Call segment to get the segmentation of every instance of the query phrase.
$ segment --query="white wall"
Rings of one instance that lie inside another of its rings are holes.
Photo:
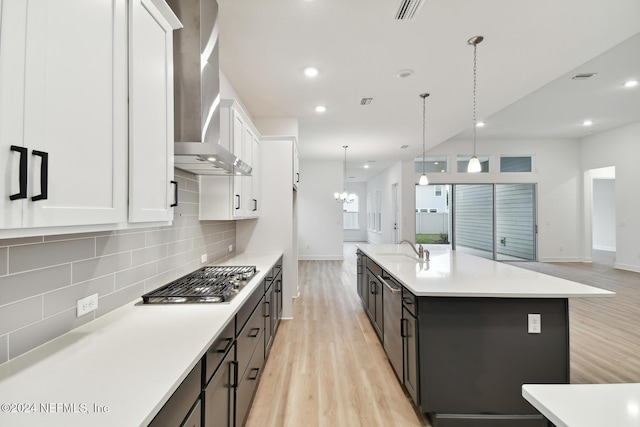
[[[343,260],[343,251],[342,204],[336,202],[333,195],[336,191],[342,190],[343,184],[343,166],[341,161],[313,161],[300,159],[301,182],[297,197],[298,217],[298,254],[300,260]]]
[[[640,122],[585,138],[581,140],[582,150],[582,165],[583,171],[605,167],[615,166],[616,188],[616,236],[616,267],[627,270],[640,271],[640,199],[638,187],[640,183],[640,169],[637,164],[640,157]],[[584,250],[590,250],[590,246]]]
[[[403,226],[407,221],[407,216],[412,223],[415,221],[414,216],[415,209],[413,206],[407,211],[403,203],[402,164],[399,162],[372,178],[367,183],[367,194],[373,194],[377,191],[381,192],[381,232],[367,230],[367,242],[374,244],[394,244],[394,231],[393,227],[394,221],[392,209],[392,185],[396,183],[399,184],[399,203],[401,210],[402,220],[400,226],[401,236],[405,235]],[[408,239],[415,240],[415,234]]]
[[[359,210],[358,214],[359,230],[343,230],[343,241],[354,242],[363,242],[367,240],[367,230],[366,232],[367,224],[367,204],[366,202],[367,186],[365,182],[354,182],[350,183],[347,183],[347,192],[350,194],[356,194],[358,198]]]
[[[615,179],[593,179],[593,228],[593,240],[592,244],[594,249],[611,251],[615,251],[616,247],[615,185]]]

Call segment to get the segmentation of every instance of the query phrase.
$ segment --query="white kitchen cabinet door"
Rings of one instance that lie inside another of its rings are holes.
[[[261,195],[261,164],[260,141],[256,135],[252,133],[252,164],[252,174],[249,178],[251,187],[251,217],[259,217],[262,204]]]
[[[174,148],[173,105],[173,30],[183,27],[164,0],[130,0],[129,33],[129,222],[171,221],[173,217],[173,206],[177,201],[177,184],[173,179],[174,174],[173,161]]]
[[[297,143],[293,143],[293,153],[292,157],[293,161],[293,187],[294,189],[298,189],[300,180],[299,161],[299,157],[298,152]]]
[[[9,196],[20,193],[20,160],[28,161],[28,155],[22,154],[18,151],[12,151],[10,147],[14,146],[14,150],[23,149],[23,123],[22,116],[24,104],[23,90],[24,82],[25,28],[27,3],[23,0],[0,0],[0,166],[1,170],[0,175],[1,180],[0,189],[0,229],[17,228],[22,227],[22,214],[24,199],[11,200]],[[24,173],[26,178],[27,169]]]
[[[27,2],[16,0],[3,0],[3,10],[18,2],[26,4],[26,12],[20,24],[25,35],[23,79],[15,82],[24,92],[23,116],[13,115],[23,126],[22,141],[15,142],[28,150],[27,194],[23,200],[21,224],[13,223],[6,228],[65,226],[123,222],[126,212],[127,82],[126,53],[126,0],[31,0]],[[16,155],[11,153],[10,175],[16,176],[14,163]],[[2,16],[4,22],[13,18]],[[3,136],[2,145],[9,143]]]

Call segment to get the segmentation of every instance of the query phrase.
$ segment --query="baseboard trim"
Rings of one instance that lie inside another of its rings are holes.
[[[312,260],[320,261],[324,260],[325,261],[344,261],[344,256],[342,255],[299,255],[297,260],[314,261]]]
[[[640,266],[636,265],[632,265],[620,263],[615,262],[617,263],[614,264],[614,268],[624,270],[640,273]]]

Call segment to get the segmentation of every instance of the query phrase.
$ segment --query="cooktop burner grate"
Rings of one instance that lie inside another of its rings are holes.
[[[188,274],[142,296],[144,304],[204,303],[220,303],[230,301],[257,271],[255,266],[221,266],[219,267],[204,267],[194,272]]]

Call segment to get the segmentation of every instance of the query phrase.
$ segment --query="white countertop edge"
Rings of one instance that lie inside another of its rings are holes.
[[[525,384],[522,387],[522,396],[542,414],[546,418],[550,421],[557,427],[570,427],[563,422],[553,413],[540,401],[536,397],[531,394],[531,385]]]
[[[431,252],[431,260],[425,263],[416,261],[403,260],[403,256],[418,258],[408,245],[386,245],[357,244],[356,247],[375,262],[416,296],[445,297],[502,298],[587,298],[615,297],[614,292],[502,263],[466,253],[451,250],[449,246],[435,245],[422,245]],[[429,266],[425,271],[418,271],[425,266]],[[471,266],[465,271],[466,264]]]

